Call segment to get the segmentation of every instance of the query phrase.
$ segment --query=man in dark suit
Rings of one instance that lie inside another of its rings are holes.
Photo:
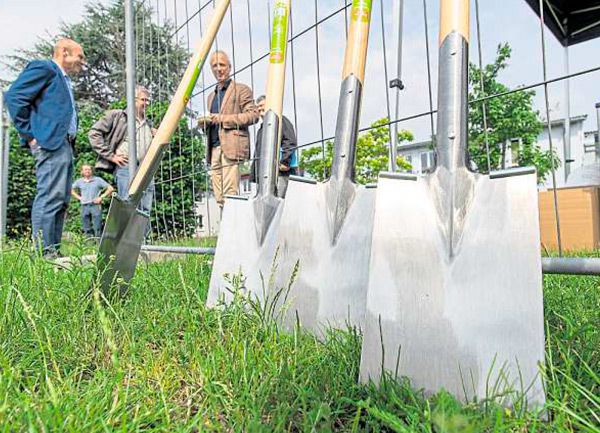
[[[66,211],[69,201],[72,184],[73,170],[73,150],[78,124],[76,108],[70,76],[80,72],[85,62],[84,52],[80,45],[69,39],[62,39],[54,46],[53,60],[37,60],[30,62],[13,83],[5,95],[6,105],[21,139],[22,147],[28,147],[36,160],[37,193],[32,208],[32,230],[34,242],[43,248],[44,255],[51,258],[58,256]]]

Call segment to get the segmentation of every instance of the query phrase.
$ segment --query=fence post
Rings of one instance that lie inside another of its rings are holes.
[[[125,22],[126,44],[126,84],[127,114],[127,126],[129,169],[129,183],[133,182],[137,169],[136,113],[135,104],[136,72],[135,51],[135,11],[134,0],[125,0]]]
[[[6,234],[7,216],[8,175],[8,169],[10,141],[9,118],[8,113],[4,114],[4,95],[2,90],[0,88],[0,249],[2,248]]]

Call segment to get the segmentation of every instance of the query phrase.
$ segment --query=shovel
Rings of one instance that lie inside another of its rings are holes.
[[[502,404],[515,404],[523,395],[532,405],[542,405],[545,400],[539,368],[544,359],[544,331],[537,184],[535,168],[524,168],[481,175],[470,171],[467,164],[467,89],[469,22],[469,0],[441,0],[440,31],[437,154],[438,165],[433,173],[419,177],[403,174],[381,174],[378,183],[373,228],[373,236],[360,376],[363,381],[379,381],[383,370],[410,378],[415,389],[424,389],[427,395],[444,389],[464,401],[502,396]]]
[[[290,287],[284,310],[284,324],[291,327],[297,318],[302,326],[319,335],[326,327],[345,328],[349,325],[360,326],[364,315],[371,236],[371,229],[375,190],[354,183],[354,166],[369,33],[372,0],[354,0],[351,12],[351,20],[346,49],[336,128],[331,176],[326,182],[319,183],[291,175],[280,225],[278,244],[280,254],[275,289],[289,286],[289,280],[298,263],[297,279]]]
[[[156,134],[129,188],[129,198],[124,200],[113,194],[106,223],[99,246],[98,265],[103,290],[108,290],[116,281],[120,286],[130,281],[134,274],[145,232],[150,216],[137,209],[144,191],[150,183],[159,166],[166,148],[191,97],[193,90],[230,2],[230,0],[220,0],[216,6],[208,28],[189,64]]]
[[[249,199],[235,196],[228,196],[224,208],[212,271],[207,300],[207,306],[215,306],[218,301],[229,302],[232,297],[228,275],[241,273],[245,279],[244,289],[245,295],[263,301],[265,293],[263,276],[268,276],[272,267],[283,200],[276,196],[276,190],[279,162],[279,149],[282,132],[282,112],[285,76],[288,26],[290,0],[277,0],[274,6],[274,17],[269,62],[263,131],[258,164],[258,190],[256,196]]]

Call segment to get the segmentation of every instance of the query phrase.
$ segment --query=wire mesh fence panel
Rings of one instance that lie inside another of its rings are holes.
[[[399,52],[395,38],[398,24],[395,2],[379,1],[372,2],[373,14],[358,151],[363,183],[376,181],[378,172],[390,166],[391,142],[398,142],[399,169],[419,173],[433,169],[436,163],[435,136],[437,54],[430,46],[437,31],[437,1],[405,2],[402,24],[405,28],[405,44]],[[295,2],[292,6],[284,113],[292,122],[297,136],[298,174],[322,180],[328,178],[337,111],[339,82],[351,2],[347,0],[314,2]],[[156,191],[152,214],[153,241],[161,241],[196,235],[214,234],[215,222],[219,220],[219,207],[212,206],[214,183],[210,165],[207,160],[207,136],[197,125],[197,118],[210,114],[209,98],[215,94],[217,81],[207,60],[184,116],[155,179]],[[158,122],[168,103],[186,60],[200,38],[214,7],[213,0],[145,0],[138,4],[137,31],[138,81],[153,91],[152,119]],[[212,49],[227,53],[231,66],[231,79],[250,86],[254,97],[264,94],[272,15],[273,0],[233,0]],[[550,82],[560,82],[578,76],[576,72],[567,76],[543,74],[540,78],[518,88],[498,88],[484,81],[484,72],[470,78],[470,107],[479,117],[469,126],[479,133],[472,142],[480,146],[473,157],[472,169],[482,172],[502,168],[506,162],[497,156],[504,144],[494,143],[493,101],[534,90],[544,92],[541,107],[551,97],[545,92]],[[254,190],[248,175],[253,160],[259,122],[248,126],[250,155],[239,155],[220,166],[219,171],[230,165],[239,166],[239,185],[236,194],[249,195]],[[477,29],[473,68],[485,72],[484,56],[499,39],[485,30],[477,0],[473,22]],[[405,88],[399,94],[398,108],[393,110],[391,83],[400,67],[396,63],[403,60],[410,66],[403,69]],[[539,101],[537,93],[532,102],[534,112]],[[593,74],[597,68],[590,68],[580,74]],[[544,49],[540,48],[543,64],[547,62]],[[549,177],[556,167],[552,164],[548,172]],[[516,156],[510,163],[520,165]]]

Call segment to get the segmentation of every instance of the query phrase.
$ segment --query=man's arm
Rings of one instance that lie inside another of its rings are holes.
[[[53,72],[45,61],[31,61],[27,66],[13,83],[10,88],[5,94],[5,98],[7,107],[14,124],[22,139],[22,144],[27,144],[35,138],[32,133],[30,121],[32,104],[37,98],[51,79]]]
[[[108,197],[114,192],[114,188],[112,185],[108,185],[106,189],[102,195],[101,193],[101,197],[104,198]]]
[[[280,164],[288,168],[290,167],[292,155],[296,151],[297,145],[297,140],[294,128],[291,122],[284,116],[281,117],[283,122],[282,127],[281,156]]]
[[[118,116],[118,111],[112,110],[106,112],[104,116],[97,121],[91,128],[88,134],[90,144],[95,153],[103,158],[112,162],[120,166],[125,165],[128,160],[124,157],[117,157],[114,152],[110,147],[110,143],[107,143],[107,138],[115,124],[116,119]]]
[[[214,123],[220,123],[224,129],[235,129],[247,127],[257,122],[259,118],[258,110],[255,104],[253,95],[251,89],[245,85],[236,85],[233,91],[237,91],[237,99],[241,112],[234,114],[217,114],[213,115],[214,119]]]
[[[82,197],[74,190],[78,189],[78,185],[76,184],[74,184],[71,190],[71,194],[77,201],[81,202]]]
[[[101,204],[103,199],[110,196],[114,191],[114,187],[108,184],[106,184],[106,188],[104,192],[98,197],[94,200],[94,203],[97,204]]]

